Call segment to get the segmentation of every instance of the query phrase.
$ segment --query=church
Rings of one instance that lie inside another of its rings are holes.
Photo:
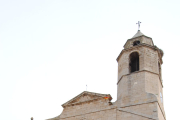
[[[163,86],[161,72],[161,66],[163,63],[162,59],[163,55],[163,51],[154,45],[152,38],[145,35],[139,30],[132,38],[128,39],[124,45],[124,49],[120,53],[117,58],[118,68],[117,91],[117,99],[115,102],[111,102],[112,98],[110,94],[102,94],[91,92],[85,91],[63,104],[62,105],[63,109],[62,113],[58,116],[47,120],[166,120],[163,102]]]

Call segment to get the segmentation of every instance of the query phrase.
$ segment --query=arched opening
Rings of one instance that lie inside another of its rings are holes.
[[[162,80],[161,75],[161,66],[160,62],[158,62],[159,72],[160,79]]]
[[[160,97],[162,104],[163,102],[163,97],[160,91]]]
[[[140,43],[140,41],[134,41],[133,44],[133,46],[139,45]]]
[[[129,63],[130,69],[130,73],[137,71],[139,71],[139,54],[136,52],[134,52],[130,54],[130,65]]]

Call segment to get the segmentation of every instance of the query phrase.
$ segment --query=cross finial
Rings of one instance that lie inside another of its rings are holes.
[[[135,24],[138,24],[138,30],[140,30],[140,26],[141,22],[139,20],[138,23]]]

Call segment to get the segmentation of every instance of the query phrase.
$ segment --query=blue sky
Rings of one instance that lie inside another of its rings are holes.
[[[130,0],[123,1],[119,0],[44,0],[0,0],[0,93],[1,99],[0,106],[0,119],[5,120],[27,120],[33,116],[35,120],[42,120],[57,116],[61,113],[62,109],[61,105],[82,92],[86,90],[86,83],[88,86],[88,91],[107,94],[111,94],[114,102],[116,100],[117,64],[116,59],[122,49],[127,39],[131,38],[137,31],[138,26],[135,24],[141,20],[141,32],[148,36],[153,38],[154,44],[163,49],[164,53],[162,69],[162,75],[164,87],[164,105],[167,119],[178,119],[178,108],[180,99],[179,94],[180,89],[179,84],[179,62],[180,58],[178,54],[180,50],[179,44],[180,38],[179,30],[180,26],[180,10],[179,6],[180,2],[177,0]]]

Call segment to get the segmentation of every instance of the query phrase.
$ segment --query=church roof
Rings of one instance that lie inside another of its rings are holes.
[[[144,35],[139,29],[137,32],[132,38],[134,38]]]
[[[102,94],[91,92],[85,91],[83,92],[70,100],[62,105],[62,107],[69,106],[69,105],[73,105],[86,102],[89,101],[90,101],[101,98],[105,98],[106,97],[111,101],[112,98],[110,94]]]

